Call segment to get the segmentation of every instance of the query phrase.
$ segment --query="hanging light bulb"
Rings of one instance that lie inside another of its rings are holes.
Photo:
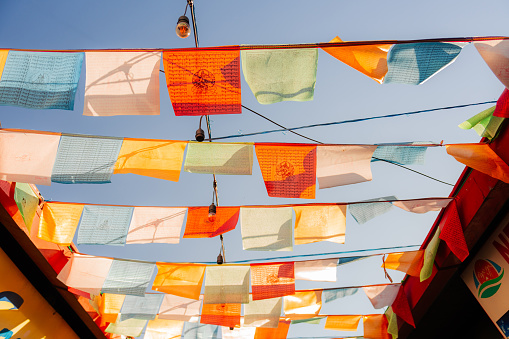
[[[224,260],[223,262],[223,257],[220,253],[217,258],[217,261],[216,261],[218,265],[219,265],[223,264]]]
[[[208,219],[210,222],[214,222],[216,219],[216,206],[213,202],[209,207]]]
[[[204,131],[200,126],[200,128],[196,130],[195,137],[196,141],[201,142],[205,139],[205,135]]]
[[[181,38],[186,38],[190,35],[191,31],[191,30],[188,17],[184,15],[179,17],[176,28],[176,34]]]

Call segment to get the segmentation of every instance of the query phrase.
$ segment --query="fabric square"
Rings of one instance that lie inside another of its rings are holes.
[[[493,115],[494,117],[505,118],[509,118],[509,89],[505,88],[503,92],[497,101],[496,107],[494,113],[493,111]]]
[[[368,286],[362,287],[366,295],[375,309],[380,309],[384,307],[391,306],[395,299],[401,287],[401,284],[390,284],[386,285],[380,285]]]
[[[123,321],[118,321],[114,323],[110,323],[104,332],[134,337],[140,336],[143,330],[147,324],[148,320],[134,319],[130,319]]]
[[[455,201],[452,201],[451,204],[446,211],[439,225],[441,231],[439,237],[440,239],[444,240],[449,248],[455,255],[459,259],[463,262],[467,258],[469,254],[469,250],[465,238],[463,228],[457,209],[457,205]]]
[[[331,302],[337,299],[338,299],[353,295],[357,293],[359,289],[357,288],[340,288],[336,289],[324,289],[322,292],[322,302],[325,303]]]
[[[113,174],[125,174],[129,173],[172,181],[179,181],[179,178],[185,150],[187,142],[182,141],[160,140],[140,139],[124,138],[119,154],[114,167]]]
[[[88,136],[66,135],[62,135],[51,177],[51,181],[68,184],[73,183],[109,183],[113,172],[113,167],[117,159],[122,143],[122,138]]]
[[[104,293],[123,294],[127,295],[144,296],[147,288],[152,278],[153,273],[156,266],[155,264],[149,263],[122,260],[114,259],[103,286],[101,291]]]
[[[151,320],[155,319],[159,310],[163,300],[164,294],[146,294],[142,297],[139,296],[127,295],[124,300],[120,313],[120,321],[122,321],[133,318],[138,319]]]
[[[38,232],[38,237],[43,240],[67,246],[71,244],[81,216],[84,206],[83,204],[73,204],[59,203],[45,202],[43,206]]]
[[[278,328],[279,319],[281,314],[282,305],[283,301],[281,297],[277,298],[266,299],[260,300],[253,300],[252,296],[251,294],[249,303],[244,305],[244,325],[247,326],[271,328]]]
[[[199,299],[203,281],[206,265],[196,264],[166,263],[157,263],[158,271],[153,284],[152,289],[156,291],[162,292],[196,300]]]
[[[506,88],[509,88],[509,40],[492,40],[488,41],[475,41],[474,45],[481,56],[491,70],[500,81],[504,84]]]
[[[450,198],[444,198],[440,199],[423,199],[407,200],[393,201],[392,204],[406,211],[414,213],[426,213],[430,211],[438,211],[448,206],[448,204],[454,199]]]
[[[398,330],[399,332],[398,324],[397,315],[393,312],[391,307],[389,307],[386,311],[385,315],[387,319],[388,323],[388,327],[387,332],[392,335],[392,338],[398,338]]]
[[[220,339],[221,337],[220,326],[196,323],[186,322],[184,326],[184,330],[182,335],[182,339]]]
[[[189,142],[184,166],[184,170],[188,172],[195,173],[223,175],[251,175],[253,164],[253,148],[252,144],[220,143],[211,143]]]
[[[291,322],[291,320],[281,319],[280,320],[277,328],[264,328],[260,327],[256,328],[255,335],[255,339],[286,339],[287,337]]]
[[[118,51],[108,52],[100,51],[96,52],[86,51],[86,74],[85,97],[83,115],[94,116],[137,115],[160,115],[159,77],[161,53],[156,51],[152,52],[132,52]]]
[[[124,301],[126,296],[124,295],[111,294],[107,293],[102,294],[98,295],[99,299],[98,303],[99,313],[101,315],[101,326],[103,326],[102,324],[108,322],[112,323],[116,322]]]
[[[171,244],[178,244],[180,240],[180,235],[187,208],[157,207],[134,207],[126,239],[126,244],[164,243]]]
[[[79,227],[77,241],[78,244],[111,245],[125,245],[127,234],[134,208],[133,207],[113,206],[85,205]]]
[[[325,206],[323,205],[309,206],[293,206],[296,216],[295,227],[295,244],[298,245],[323,241],[327,241],[341,244],[345,242],[346,222],[346,215],[347,205],[334,205]]]
[[[268,194],[272,197],[301,198],[315,199],[316,173],[316,146],[292,146],[255,144],[255,148],[259,164]]]
[[[256,264],[251,264],[251,274],[252,296],[252,300],[257,300],[266,299],[290,295],[295,293],[295,285],[294,262],[288,262],[286,263]]]
[[[200,48],[184,51],[174,51],[168,50],[163,52],[163,59],[167,86],[173,107],[176,116],[190,115],[194,116],[220,114],[236,114],[241,113],[240,55],[238,47],[232,47],[232,50],[224,50],[216,51]]]
[[[241,227],[243,250],[268,251],[293,251],[292,216],[292,207],[270,208],[251,208],[241,207]]]
[[[372,339],[391,339],[391,336],[387,333],[388,326],[388,322],[384,314],[379,314],[377,315],[367,315],[363,316],[364,337]]]
[[[306,319],[292,319],[291,324],[298,324],[302,323],[309,324],[318,325],[324,317],[323,316],[321,317],[314,317]],[[290,316],[290,318],[293,318],[293,316]]]
[[[250,267],[247,265],[218,265],[216,266],[207,266],[206,271],[204,295],[204,304],[222,304],[226,303],[230,304],[243,303],[249,303],[249,275]]]
[[[390,162],[396,163],[402,165],[411,165],[416,164],[423,165],[425,161],[425,154],[427,150],[428,146],[397,146],[390,145],[386,146],[378,146],[373,154],[372,162],[383,160]]]
[[[235,229],[238,222],[240,209],[239,207],[224,207],[218,206],[216,208],[216,212],[215,216],[209,216],[209,207],[189,207],[186,225],[185,229],[184,238],[211,238]]]
[[[322,290],[313,290],[311,291],[298,291],[293,295],[289,295],[284,297],[284,310],[285,314],[318,314],[321,308],[322,304],[321,295],[322,297]]]
[[[54,109],[73,110],[76,91],[81,71],[84,53],[33,52],[17,51],[11,50],[8,54],[5,66],[1,75],[0,86],[0,105],[9,105],[39,109]]]
[[[338,258],[333,258],[329,259],[311,260],[305,261],[295,262],[295,279],[301,280],[314,281],[336,282],[337,274],[337,268]]]
[[[172,339],[181,338],[183,331],[184,323],[183,321],[169,320],[164,320],[158,319],[149,321],[146,328],[145,333],[144,339]]]
[[[466,43],[453,43],[429,42],[427,43],[420,43],[398,44],[394,45],[390,50],[387,57],[388,70],[383,83],[398,83],[418,85],[423,83],[454,61],[459,54]]]
[[[423,266],[420,272],[420,282],[424,281],[431,277],[437,251],[440,244],[440,228],[437,228],[432,238],[428,244],[425,250],[423,262]]]
[[[405,273],[411,276],[419,277],[423,262],[423,258],[424,250],[417,250],[419,251],[414,251],[394,253],[389,253],[382,266],[387,269],[391,269],[400,271]]]
[[[54,133],[36,133],[20,131],[20,132],[5,130],[0,130],[0,169],[0,180],[47,185],[51,184],[51,175],[57,153],[58,147],[60,140],[60,134]]]
[[[32,223],[39,205],[39,198],[34,192],[30,185],[25,183],[16,183],[14,195],[14,199],[23,219],[25,225],[30,232]]]
[[[493,113],[495,112],[496,106],[493,106],[477,114],[469,119],[458,125],[462,129],[472,129],[481,137],[486,137],[490,140],[494,139],[497,136],[499,129],[505,118],[494,116]]]
[[[400,288],[398,293],[391,307],[393,312],[400,318],[415,328],[415,324],[409,303],[404,288]]]
[[[200,323],[230,327],[236,327],[240,326],[241,318],[241,304],[204,304],[202,308],[202,312],[200,320]]]
[[[394,196],[387,196],[374,199],[366,200],[366,202],[359,203],[353,204],[349,204],[348,207],[349,211],[352,216],[359,224],[363,224],[374,218],[378,216],[386,213],[393,208],[393,204],[387,201],[394,200],[398,199]],[[370,201],[374,201],[373,203],[369,203]]]
[[[331,330],[344,331],[357,331],[358,325],[362,317],[361,315],[338,315],[334,316],[328,316],[325,325],[325,329]]]
[[[312,48],[308,49],[285,49],[241,50],[242,66],[244,77],[249,86],[259,103],[264,104],[270,104],[283,101],[306,101],[313,100],[318,59],[318,49]]]
[[[202,302],[203,297],[199,300],[195,300],[174,295],[168,294],[164,294],[163,301],[158,314],[158,319],[163,319],[176,320],[196,322],[200,314],[200,309]]]

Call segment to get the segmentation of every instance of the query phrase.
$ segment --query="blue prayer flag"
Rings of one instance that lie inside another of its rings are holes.
[[[134,207],[112,206],[105,206],[85,205],[79,225],[77,244],[125,245],[126,239],[129,228]]]
[[[130,295],[143,296],[152,278],[153,273],[156,268],[156,264],[114,259],[105,281],[101,290],[102,293],[106,293]]]
[[[154,320],[158,313],[164,298],[164,293],[158,294],[146,294],[142,297],[139,296],[127,295],[124,300],[120,313],[120,321],[131,319]]]

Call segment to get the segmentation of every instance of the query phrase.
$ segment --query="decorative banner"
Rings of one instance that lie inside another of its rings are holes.
[[[390,285],[382,285],[368,286],[362,287],[366,295],[375,309],[378,309],[392,305],[397,296],[401,286],[401,284],[394,284]]]
[[[137,115],[159,115],[160,111],[159,84],[159,75],[161,52],[126,52],[122,51],[106,52],[102,51],[98,52],[87,51],[86,56],[86,74],[85,97],[83,115],[94,116]]]
[[[204,295],[204,304],[223,304],[227,303],[231,304],[244,303],[249,303],[249,275],[250,267],[247,265],[218,265],[216,266],[207,266],[206,271]]]
[[[268,251],[293,251],[292,241],[293,243],[292,224],[292,207],[270,208],[247,208],[241,207],[241,227],[243,250]]]
[[[9,50],[4,49],[0,49],[0,80],[1,80],[2,75],[5,65],[9,51]]]
[[[316,174],[316,146],[288,146],[280,144],[265,145],[263,144],[255,144],[255,148],[258,160],[267,191],[269,196],[274,197],[300,198],[315,199]]]
[[[292,320],[280,319],[279,323],[277,328],[265,328],[257,327],[255,333],[255,339],[286,339],[289,329]]]
[[[440,228],[437,228],[432,238],[428,244],[425,250],[424,257],[423,266],[420,273],[420,282],[424,281],[431,277],[434,263],[436,255],[440,242]]]
[[[180,338],[183,332],[184,323],[183,321],[167,320],[158,319],[149,321],[146,328],[145,333],[144,339],[171,339]]]
[[[98,304],[99,308],[99,312],[98,312],[101,316],[101,322],[104,323],[109,322],[113,323],[116,322],[124,301],[126,296],[124,295],[111,294],[107,293],[102,293],[104,294],[98,295],[99,299]]]
[[[119,174],[130,173],[172,181],[179,181],[180,172],[187,142],[183,141],[160,140],[140,139],[124,138],[117,160],[115,164],[113,174]]]
[[[322,292],[322,302],[325,303],[331,302],[337,299],[353,295],[357,293],[359,289],[360,288],[339,288],[337,289],[324,289]]]
[[[298,245],[323,241],[327,241],[341,244],[345,242],[346,222],[346,213],[347,205],[334,205],[326,206],[293,206],[296,215],[295,228],[295,244]]]
[[[119,334],[127,336],[136,337],[140,336],[148,321],[139,319],[130,319],[123,321],[118,321],[114,323],[110,323],[104,332],[110,333]]]
[[[454,61],[459,54],[466,43],[453,43],[431,42],[421,43],[397,44],[390,49],[387,56],[388,70],[383,83],[397,83],[418,85],[423,83]]]
[[[323,50],[344,63],[358,71],[366,75],[381,84],[388,70],[387,63],[387,54],[392,44],[370,44],[370,45],[335,47],[323,48]],[[329,42],[333,43],[344,42],[337,36]]]
[[[134,209],[130,223],[126,240],[126,244],[164,243],[171,244],[178,244],[180,240],[180,235],[187,208],[171,207],[134,207]]]
[[[122,143],[122,138],[89,136],[79,135],[62,135],[52,172],[51,181],[68,184],[73,183],[109,183],[113,172],[113,167],[117,159]]]
[[[493,116],[496,106],[494,106],[477,114],[459,125],[457,126],[463,129],[473,129],[481,137],[486,137],[490,140],[493,140],[496,136],[501,125],[505,118],[497,117]]]
[[[144,296],[152,278],[156,265],[151,263],[148,263],[114,259],[103,286],[101,290],[104,293],[123,294],[127,295]]]
[[[321,316],[323,317],[315,317],[307,319],[292,319],[291,323],[292,325],[295,324],[303,323],[310,324],[318,325],[325,316]]]
[[[71,244],[83,210],[84,206],[83,204],[53,203],[49,202],[45,202],[43,206],[38,232],[38,237],[43,240],[66,246]]]
[[[255,300],[267,299],[295,294],[295,287],[294,262],[287,262],[285,263],[255,264],[250,264],[252,292],[252,299]]]
[[[185,322],[184,329],[182,336],[182,339],[206,339],[204,338],[213,339],[220,339],[221,337],[220,331],[220,327],[216,325],[209,325],[205,324]]]
[[[213,143],[189,142],[184,167],[185,172],[223,175],[251,175],[253,164],[253,148],[252,144],[222,143]]]
[[[178,320],[181,321],[197,322],[198,318],[200,314],[200,309],[202,302],[202,298],[199,300],[195,300],[181,297],[169,294],[164,294],[164,298],[161,306],[158,313],[158,319]]]
[[[281,297],[277,298],[266,299],[260,300],[253,300],[251,295],[249,303],[244,305],[244,325],[249,326],[267,328],[278,328],[279,318],[281,314],[282,305],[283,301]]]
[[[440,231],[439,238],[445,241],[450,250],[455,254],[457,258],[463,261],[467,258],[469,254],[469,250],[465,240],[462,224],[458,214],[456,202],[452,201],[450,205],[446,211],[439,225]]]
[[[357,331],[358,325],[363,315],[338,315],[336,316],[328,316],[325,325],[325,329],[331,330],[344,331]]]
[[[198,300],[200,296],[206,265],[196,264],[166,263],[157,263],[158,272],[155,278],[152,288],[153,290],[191,299]]]
[[[78,244],[109,245],[119,245],[123,246],[126,242],[126,238],[134,209],[134,207],[115,206],[85,205],[79,225],[77,241]]]
[[[336,257],[331,259],[326,259],[303,261],[295,262],[295,279],[302,280],[315,281],[336,282],[337,272],[337,268],[338,260]]]
[[[404,288],[400,288],[398,293],[391,307],[392,307],[393,312],[397,314],[397,316],[415,328],[415,323],[412,314],[411,310]]]
[[[218,114],[237,114],[241,112],[240,56],[238,47],[232,46],[232,50],[213,51],[204,49],[194,49],[194,51],[183,51],[183,52],[167,50],[163,52],[163,58],[166,81],[174,112],[176,116],[190,115],[194,116]]]
[[[367,315],[363,316],[364,338],[377,339],[391,339],[387,332],[388,324],[387,320],[384,314],[377,315]]]
[[[501,95],[497,101],[496,107],[494,112],[493,113],[493,117],[509,118],[509,89],[506,88]]]
[[[311,291],[296,291],[294,295],[289,295],[284,297],[284,309],[285,315],[294,314],[318,314],[321,308],[322,304],[321,298],[322,294],[322,290],[315,290]]]
[[[359,183],[372,180],[371,165],[370,163],[374,152],[378,146],[364,146],[351,145],[347,146],[317,146],[317,168],[316,172],[320,189]]]
[[[83,53],[32,52],[10,50],[1,74],[0,87],[0,105],[10,105],[38,109],[54,109],[73,110],[75,97],[83,60]]]
[[[51,174],[60,141],[60,134],[52,133],[33,133],[22,131],[18,132],[5,130],[0,130],[0,169],[0,180],[47,185],[51,185]]]
[[[229,327],[233,327],[240,326],[241,314],[241,304],[204,304],[202,308],[202,312],[200,320],[200,323],[223,326]]]
[[[393,204],[390,202],[385,202],[388,200],[397,200],[396,196],[385,196],[387,197],[382,197],[368,200],[364,203],[350,204],[348,208],[351,215],[359,224],[363,224],[374,218],[378,216],[386,213],[393,208]],[[373,203],[369,203],[370,201],[374,201]]]
[[[386,269],[390,269],[402,271],[411,276],[420,277],[420,271],[422,267],[424,250],[420,250],[414,251],[395,253],[388,254],[386,259],[381,267],[385,267]]]
[[[242,50],[242,66],[244,77],[249,86],[259,103],[264,104],[270,104],[283,101],[306,101],[313,100],[318,59],[318,49],[292,49],[270,50]]]
[[[416,164],[423,165],[425,162],[425,154],[428,148],[427,146],[408,146],[389,145],[385,146],[378,146],[374,152],[371,161],[372,162],[383,160],[395,163],[402,165],[411,165]],[[412,144],[418,144],[422,142],[416,142]],[[426,144],[431,144],[431,142],[424,142]]]
[[[388,322],[388,328],[387,330],[388,334],[391,334],[393,339],[398,337],[398,333],[399,329],[398,326],[397,315],[393,312],[391,307],[390,307],[386,310],[385,314]]]
[[[209,207],[189,207],[185,231],[183,238],[211,238],[230,231],[234,230],[238,222],[240,207],[224,207],[218,206],[216,209],[216,214],[209,216]]]
[[[136,319],[153,320],[155,319],[163,301],[164,294],[146,294],[142,297],[139,296],[127,295],[124,300],[120,313],[120,321],[122,321],[133,318]]]
[[[426,213],[430,211],[438,211],[448,206],[448,205],[454,198],[443,198],[441,199],[425,199],[407,200],[393,201],[392,204],[406,211],[414,213]]]
[[[474,45],[486,63],[498,79],[509,89],[509,40],[491,40],[489,41],[475,41]]]
[[[39,206],[39,197],[35,194],[33,190],[29,184],[21,183],[16,183],[15,187],[14,198],[22,217],[26,227],[30,231],[34,217]]]

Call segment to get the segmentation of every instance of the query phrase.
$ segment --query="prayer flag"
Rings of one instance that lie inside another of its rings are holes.
[[[388,70],[387,63],[387,54],[392,44],[371,44],[373,45],[350,46],[321,48],[326,52],[349,66],[373,79],[381,84]],[[337,36],[329,42],[333,43],[344,42]]]
[[[183,141],[161,140],[139,139],[125,138],[123,142],[114,167],[113,174],[123,174],[130,173],[172,181],[179,181],[180,172],[187,143]]]
[[[446,211],[439,225],[440,231],[439,238],[445,241],[450,250],[455,254],[457,258],[463,261],[467,258],[469,254],[469,250],[464,236],[462,224],[458,214],[456,202],[452,200],[451,204]]]
[[[159,78],[161,53],[156,51],[150,52],[130,52],[120,51],[106,52],[102,51],[96,52],[86,51],[86,74],[85,97],[83,114],[90,116],[139,115],[160,115]]]
[[[146,328],[145,333],[144,339],[180,339],[183,332],[184,322],[182,321],[157,319],[149,321]]]
[[[389,50],[387,58],[388,70],[383,83],[397,83],[418,85],[423,83],[454,61],[461,51],[465,43],[426,42],[422,43],[396,44]]]
[[[54,109],[73,110],[75,97],[83,60],[83,53],[36,52],[15,51],[11,50],[8,54],[1,76],[0,85],[0,105],[10,105],[38,109]]]
[[[359,224],[363,224],[374,218],[378,216],[386,213],[391,210],[393,206],[390,200],[397,200],[396,196],[387,196],[374,199],[367,200],[361,203],[351,204],[348,207],[349,211],[352,216]]]
[[[119,153],[122,143],[122,138],[89,136],[83,135],[62,135],[52,172],[51,181],[55,182],[68,184],[83,183],[109,183],[113,172],[113,168]]]
[[[241,113],[240,55],[238,46],[232,46],[230,50],[215,51],[204,49],[195,49],[191,51],[175,51],[167,50],[163,52],[163,59],[167,86],[174,112],[176,116],[194,116],[218,114],[236,114]]]
[[[77,244],[112,245],[125,245],[126,239],[134,207],[115,206],[85,205],[79,225]]]
[[[391,306],[396,298],[399,290],[400,290],[401,284],[390,284],[386,285],[364,286],[363,289],[366,295],[375,309],[379,309],[384,307]]]
[[[240,207],[224,207],[218,206],[216,209],[216,214],[209,216],[209,207],[189,207],[185,231],[183,238],[211,238],[235,229],[238,222]]]
[[[118,334],[126,336],[136,337],[140,336],[142,332],[148,321],[149,320],[135,319],[129,319],[122,321],[118,321],[114,323],[110,323],[104,332]]]
[[[285,314],[318,314],[321,308],[322,304],[321,298],[322,294],[322,290],[313,290],[311,291],[296,291],[295,294],[286,296],[284,298],[284,310]]]
[[[338,315],[334,316],[328,315],[325,325],[325,329],[331,330],[344,331],[357,331],[358,325],[362,317],[361,315]]]
[[[43,206],[38,232],[38,237],[43,240],[67,246],[71,244],[81,216],[84,206],[83,204],[73,204],[45,202]]]
[[[200,320],[200,323],[230,327],[240,326],[241,310],[241,304],[204,304],[202,308],[202,312]]]
[[[113,259],[108,258],[96,257],[88,255],[83,255],[74,253],[71,258],[59,274],[57,278],[69,287],[70,287],[95,295],[99,295],[100,293],[109,271],[112,265]]]
[[[127,295],[124,300],[120,313],[120,321],[122,321],[133,318],[138,319],[151,320],[155,319],[159,310],[163,300],[164,294],[146,294],[142,296]]]
[[[172,263],[157,263],[158,272],[154,281],[152,288],[153,290],[171,294],[186,298],[197,300],[199,299],[203,281],[206,265],[196,264]]]
[[[147,288],[151,280],[156,265],[151,263],[139,262],[116,259],[114,259],[103,286],[101,290],[104,293],[123,294],[127,295],[144,296]]]
[[[309,324],[316,324],[314,325],[320,324],[321,320],[325,317],[323,316],[321,317],[315,317],[307,319],[292,319],[291,322],[292,326],[294,324],[304,323]]]
[[[292,241],[293,243],[292,224],[292,207],[270,208],[251,208],[241,207],[241,228],[243,247],[244,250],[266,251],[293,251]]]
[[[283,301],[281,297],[259,300],[253,300],[253,296],[250,296],[250,302],[244,305],[244,325],[247,326],[259,327],[274,328],[278,328],[279,318],[281,314],[282,305]]]
[[[200,309],[202,302],[203,297],[199,300],[195,300],[174,295],[168,294],[164,294],[164,298],[161,306],[158,313],[158,319],[178,320],[185,321],[196,322],[200,314]]]
[[[392,339],[397,339],[398,337],[398,330],[399,330],[398,326],[397,315],[393,312],[391,307],[389,307],[386,311],[385,315],[387,319],[388,323],[388,327],[387,332],[392,335]]]
[[[134,207],[126,240],[127,244],[161,243],[174,244],[179,244],[181,230],[186,212],[186,208],[172,207]]]
[[[402,319],[406,322],[411,325],[415,328],[415,324],[407,297],[403,287],[401,287],[394,301],[391,306],[394,313],[395,313]]]
[[[35,214],[39,205],[39,198],[34,192],[30,185],[25,183],[16,183],[14,195],[14,199],[17,205],[22,217],[26,227],[30,231]]]
[[[294,262],[287,262],[285,263],[257,264],[251,264],[251,273],[252,299],[255,300],[267,299],[294,294],[295,292],[295,287]]]
[[[494,113],[493,111],[493,116],[496,117],[505,118],[509,118],[509,89],[505,88],[503,92],[497,101],[496,107]]]
[[[316,173],[320,189],[359,183],[372,180],[371,166],[370,161],[377,146],[352,146],[317,146],[317,166]]]
[[[1,80],[2,75],[4,67],[5,67],[6,60],[9,52],[9,50],[4,49],[0,49],[0,80]]]
[[[419,251],[414,251],[395,253],[389,253],[382,266],[388,269],[398,270],[406,273],[411,276],[420,277],[420,271],[422,267],[424,250],[417,250]]]
[[[463,129],[473,129],[478,135],[482,137],[486,137],[491,140],[495,138],[501,125],[505,118],[493,116],[496,106],[493,106],[477,114],[459,125],[457,126]]]
[[[260,167],[267,191],[269,196],[274,197],[300,198],[315,199],[316,173],[316,146],[295,146],[273,145],[256,144],[255,149]]]
[[[428,244],[425,250],[423,263],[423,267],[421,268],[420,277],[421,282],[426,280],[431,277],[434,263],[436,255],[440,242],[440,228],[437,228],[431,240]]]
[[[383,146],[383,145],[377,147],[373,154],[371,161],[372,162],[383,160],[390,162],[396,163],[402,165],[411,165],[416,164],[423,165],[425,161],[425,154],[427,150],[428,146],[399,146],[391,145]]]
[[[360,288],[340,288],[336,289],[324,289],[322,292],[322,299],[323,303],[326,303],[331,302],[337,299],[353,295],[357,293],[359,289]]]
[[[60,140],[60,134],[52,133],[34,133],[22,131],[18,132],[16,131],[0,130],[0,169],[0,180],[47,185],[51,184],[50,177],[55,160]]]
[[[306,101],[313,100],[316,77],[318,58],[318,49],[311,48],[309,49],[289,49],[241,50],[242,66],[244,77],[249,86],[259,103],[264,104],[270,104],[283,101]]]
[[[488,41],[475,41],[474,44],[477,50],[488,66],[499,80],[509,89],[509,40],[490,40]]]
[[[407,200],[393,201],[392,204],[406,211],[414,213],[426,213],[430,211],[438,211],[447,206],[454,198],[443,198],[441,199],[427,199]]]
[[[334,204],[327,206],[322,205],[312,206],[293,206],[296,215],[295,230],[295,244],[298,245],[323,241],[327,241],[341,244],[345,242],[346,220],[346,212],[347,206]]]
[[[387,334],[388,323],[386,318],[384,314],[378,314],[376,315],[367,315],[363,316],[364,338],[377,339],[390,339],[388,332]]]
[[[255,333],[255,339],[286,339],[289,329],[292,320],[280,319],[279,323],[277,328],[267,328],[257,327]]]
[[[216,325],[201,324],[199,323],[186,322],[184,326],[184,330],[182,335],[182,339],[220,339],[221,337],[220,331],[220,327]]]
[[[244,326],[244,319],[241,319],[241,323],[240,328],[222,327],[222,339],[254,339],[256,328],[257,327],[248,327]]]
[[[503,181],[509,184],[509,166],[486,144],[451,144],[446,146],[446,150],[448,154],[453,156],[458,161],[478,171],[486,174],[492,177]]]
[[[252,144],[230,143],[213,143],[189,142],[184,166],[184,170],[188,172],[195,173],[223,175],[251,175],[253,163],[253,148]]]
[[[302,280],[315,281],[336,282],[337,265],[338,259],[333,257],[332,259],[328,259],[312,260],[295,262],[295,279]]]
[[[250,267],[247,265],[218,265],[216,266],[207,266],[206,271],[204,297],[204,304],[222,304],[226,303],[230,304],[245,303],[249,303],[249,275]]]
[[[116,322],[126,296],[124,295],[111,294],[107,293],[102,293],[100,297],[98,305],[99,307],[99,312],[98,312],[101,316],[101,322],[103,323],[110,322],[112,323]]]

